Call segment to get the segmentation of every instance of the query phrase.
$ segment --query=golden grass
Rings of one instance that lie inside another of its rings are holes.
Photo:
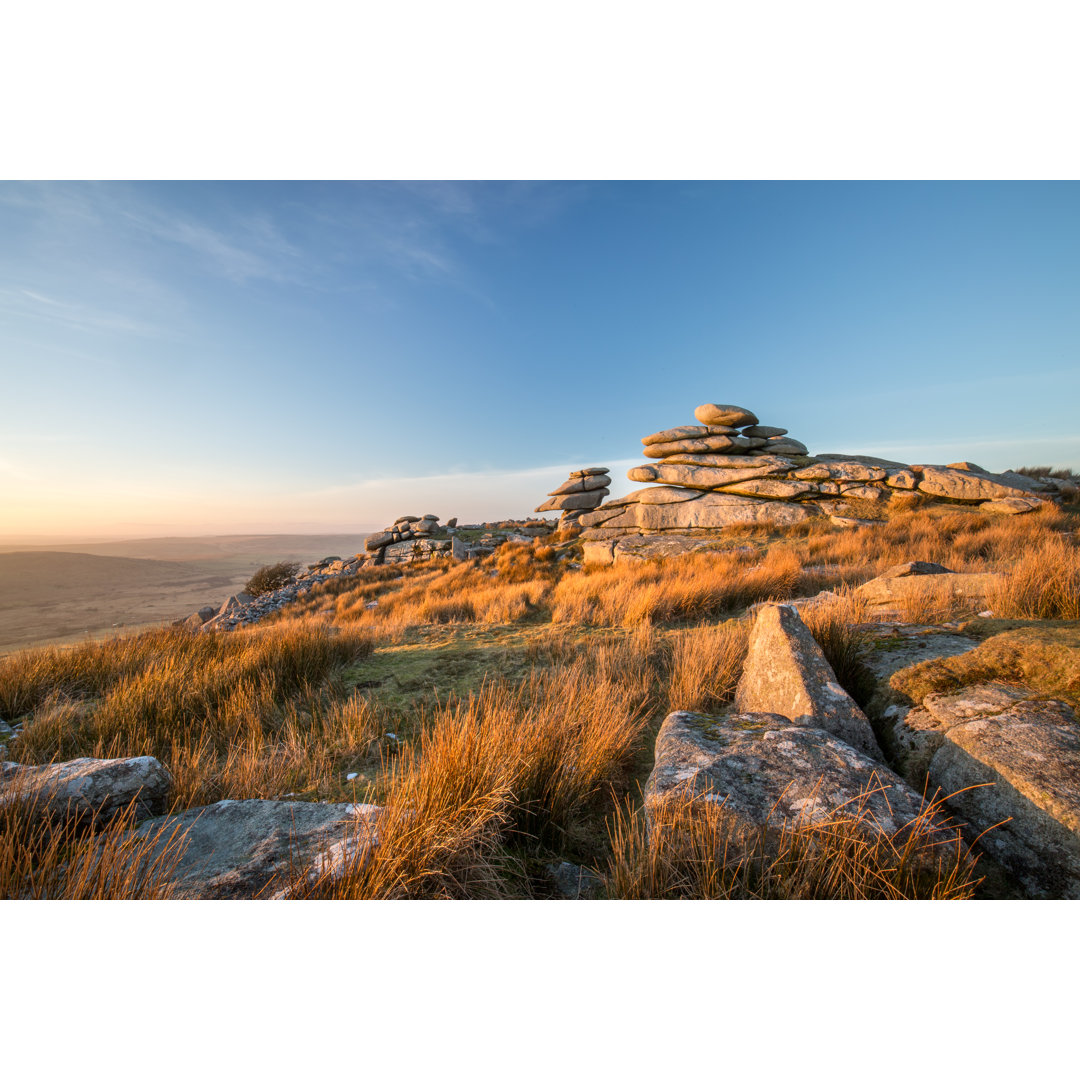
[[[748,831],[737,827],[721,802],[703,798],[664,800],[653,813],[651,824],[627,802],[610,818],[611,855],[605,869],[607,897],[617,899],[969,899],[975,892],[974,865],[954,830],[940,825],[941,803],[928,804],[914,821],[892,833],[868,828],[874,821],[866,793],[846,808],[810,822],[803,820]]]
[[[709,711],[720,707],[733,699],[746,657],[751,624],[749,620],[736,621],[732,620],[716,625],[708,625],[683,631],[673,638],[670,676],[668,682],[668,707],[670,711]]]
[[[167,899],[173,891],[171,880],[180,851],[174,838],[159,848],[132,833],[134,806],[129,806],[100,829],[94,819],[77,821],[51,809],[50,802],[20,776],[5,784],[0,802],[0,899]]]
[[[936,562],[958,572],[976,572],[1003,569],[1017,561],[1036,543],[1075,528],[1075,518],[1052,503],[1046,503],[1036,511],[1022,515],[1000,516],[947,508],[917,509],[898,513],[883,525],[840,531],[816,531],[807,536],[804,561],[862,567],[868,579],[896,564],[917,560]]]
[[[640,817],[618,810],[607,838],[603,817],[649,768],[648,733],[667,709],[713,710],[731,700],[745,654],[750,620],[719,622],[760,600],[782,600],[832,586],[840,600],[800,610],[844,686],[858,698],[864,610],[848,587],[896,563],[925,558],[959,570],[1004,570],[1011,577],[993,606],[999,614],[1075,615],[1078,587],[1075,517],[1052,506],[1014,518],[935,510],[900,513],[883,526],[839,531],[820,523],[761,534],[772,546],[702,553],[665,561],[573,570],[578,550],[572,536],[504,546],[483,561],[374,568],[320,586],[259,626],[223,635],[164,630],[65,649],[37,649],[0,659],[0,717],[25,721],[11,756],[31,763],[71,757],[155,754],[175,775],[172,810],[232,797],[360,797],[342,787],[344,772],[379,763],[368,797],[385,807],[375,852],[352,858],[344,874],[297,885],[297,895],[356,897],[490,897],[529,894],[527,862],[559,851],[581,861],[604,862],[610,841],[611,896],[969,896],[968,870],[918,877],[903,836],[867,845],[848,821],[791,830],[779,852],[764,842],[736,857],[716,847],[721,831],[678,819],[649,846]],[[508,670],[518,681],[493,678],[470,696],[444,701],[426,713],[412,700],[407,679],[384,698],[346,689],[340,673],[383,641],[440,642],[457,625],[511,626],[519,622],[529,643]],[[121,873],[137,854],[115,830],[94,841],[25,824],[4,826],[0,881],[11,893],[37,889],[36,895],[158,895],[164,875]],[[399,756],[379,758],[386,730],[402,733]]]
[[[1074,538],[1052,535],[1043,537],[1040,541],[1025,551],[1007,573],[1003,585],[989,596],[989,606],[996,616],[1006,618],[1063,619],[1080,619],[1080,550]]]
[[[152,754],[176,776],[173,809],[226,797],[265,797],[311,785],[334,756],[362,756],[378,724],[366,705],[334,706],[323,688],[335,670],[371,652],[372,640],[363,631],[296,622],[226,634],[193,634],[184,630],[156,631],[65,650],[45,649],[16,654],[0,662],[0,708],[9,720],[30,711],[13,751],[23,763],[42,763],[81,756],[118,757]]]
[[[794,594],[802,572],[797,555],[787,547],[771,548],[756,566],[752,552],[695,553],[667,562],[656,561],[623,563],[563,578],[555,588],[552,606],[553,621],[590,625],[633,625],[645,621],[660,623],[696,621],[721,617],[762,599],[786,599]]]
[[[447,704],[426,723],[418,740],[385,766],[380,782],[385,810],[378,824],[379,843],[372,852],[356,851],[342,869],[312,882],[299,875],[289,889],[297,898],[414,898],[495,897],[506,894],[508,865],[513,861],[506,845],[549,841],[563,831],[617,780],[641,742],[653,689],[640,638],[612,645],[566,667],[537,674],[519,686],[490,684],[466,701]],[[627,671],[635,655],[640,663]]]

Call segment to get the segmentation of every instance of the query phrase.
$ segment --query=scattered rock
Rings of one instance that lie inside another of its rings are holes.
[[[980,504],[979,509],[990,513],[1007,514],[1019,514],[1034,511],[1044,504],[1044,500],[1031,496],[1018,496],[991,500]]]
[[[935,564],[920,564],[937,568],[930,570],[912,570],[901,574],[904,567],[919,567],[918,562],[892,568],[884,574],[861,585],[854,591],[857,596],[876,608],[902,614],[914,604],[925,604],[931,610],[974,606],[976,610],[986,606],[985,600],[1003,583],[1005,575],[1001,573],[952,573]]]
[[[239,801],[229,800],[146,821],[135,831],[139,836],[152,840],[158,849],[177,844],[183,849],[174,872],[177,898],[234,899],[281,897],[292,871],[308,870],[310,876],[341,866],[346,856],[378,843],[374,828],[381,810],[375,806],[352,804],[325,804],[253,799]]]
[[[0,763],[0,800],[15,798],[31,798],[47,804],[49,812],[74,823],[103,827],[128,808],[132,808],[133,823],[163,811],[173,782],[172,774],[153,756],[113,759],[82,758],[41,766]]]

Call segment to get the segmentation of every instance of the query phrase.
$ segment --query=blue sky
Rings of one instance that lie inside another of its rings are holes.
[[[5,407],[0,432],[0,534],[8,536],[363,531],[407,511],[473,519],[526,514],[574,467],[609,464],[619,493],[648,433],[692,420],[693,407],[706,400],[746,405],[819,451],[881,454],[916,463],[969,459],[993,469],[1029,464],[1080,466],[1080,186],[1074,183],[643,183],[185,183],[0,183],[0,369]]]

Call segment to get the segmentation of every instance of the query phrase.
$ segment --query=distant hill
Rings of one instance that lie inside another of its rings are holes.
[[[0,652],[24,645],[70,641],[106,635],[122,627],[126,629],[178,619],[201,607],[220,604],[245,583],[257,567],[282,561],[309,563],[328,555],[348,555],[362,550],[365,535],[260,535],[158,538],[12,550],[0,549]]]

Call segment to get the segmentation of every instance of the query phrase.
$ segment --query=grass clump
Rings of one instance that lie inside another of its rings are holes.
[[[722,803],[703,797],[664,800],[653,810],[651,822],[627,803],[610,819],[611,855],[606,866],[607,896],[613,899],[967,899],[975,893],[974,864],[953,829],[941,825],[939,804],[930,804],[909,824],[891,833],[877,828],[865,794],[847,807],[811,821],[799,820],[754,829],[738,828]]]
[[[133,835],[133,804],[116,815],[101,829],[95,820],[75,820],[51,809],[50,802],[29,781],[17,776],[5,783],[0,801],[0,899],[166,899],[173,893],[172,876],[180,854],[178,844],[172,838],[158,850],[153,843]]]
[[[1008,618],[1057,619],[1080,619],[1080,549],[1075,540],[1056,535],[1044,538],[1038,545],[1024,552],[1007,573],[1004,582],[987,599],[996,616]]]
[[[332,685],[336,671],[370,653],[374,643],[365,632],[300,622],[219,634],[195,634],[172,628],[64,649],[37,649],[0,659],[0,714],[6,719],[25,718],[17,742],[9,744],[9,752],[21,762],[39,764],[82,756],[109,758],[150,754],[160,759],[177,777],[173,809],[226,797],[265,797],[290,789],[286,785],[319,775],[322,767],[339,752],[350,758],[361,754],[378,722],[360,708],[333,704],[345,696]]]

